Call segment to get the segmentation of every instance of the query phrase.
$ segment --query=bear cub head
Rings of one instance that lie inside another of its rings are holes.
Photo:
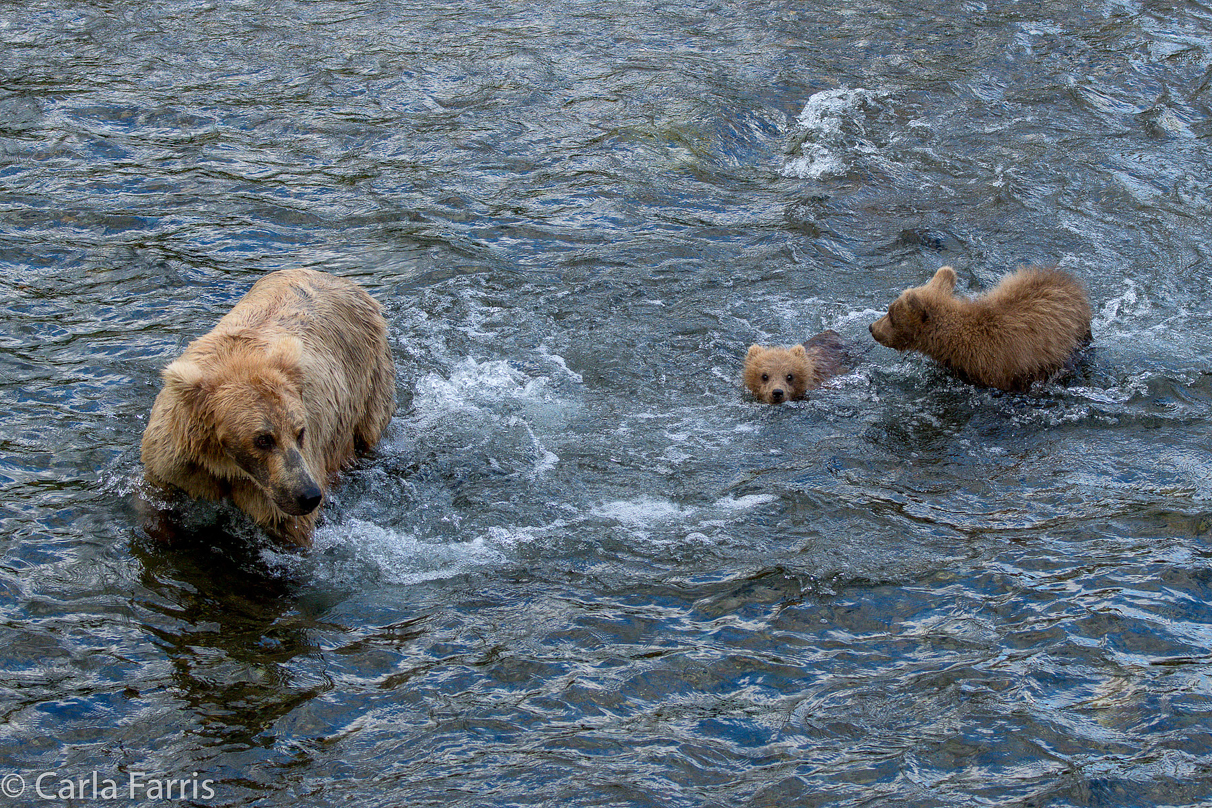
[[[251,479],[284,515],[297,516],[307,515],[320,506],[324,494],[304,456],[307,440],[307,416],[299,388],[301,343],[295,337],[284,337],[266,348],[235,337],[228,337],[229,345],[211,362],[204,364],[189,358],[181,358],[163,370],[165,389],[189,415],[177,422],[191,425],[185,439],[197,449],[193,456],[217,478],[234,482],[241,479]]]
[[[918,349],[931,317],[931,311],[936,308],[933,304],[940,299],[952,297],[957,279],[956,271],[948,265],[938,270],[927,284],[905,290],[889,307],[887,313],[868,327],[873,338],[882,345],[900,351]]]
[[[816,386],[816,363],[802,344],[791,347],[768,347],[754,344],[748,349],[744,371],[744,383],[756,399],[764,403],[776,404],[803,398],[807,390]]]

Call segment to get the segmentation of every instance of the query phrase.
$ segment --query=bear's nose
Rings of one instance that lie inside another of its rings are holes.
[[[781,389],[775,389],[771,391],[771,397],[776,401],[781,401],[786,393]]]
[[[317,486],[314,486],[299,493],[296,499],[300,515],[307,514],[315,510],[320,504],[322,500],[322,493]]]

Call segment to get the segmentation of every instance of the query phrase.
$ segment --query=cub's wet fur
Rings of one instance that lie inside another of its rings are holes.
[[[1078,352],[1091,341],[1091,307],[1083,285],[1067,273],[1057,268],[1023,268],[1006,276],[988,293],[971,299],[955,296],[956,273],[950,266],[941,267],[927,284],[906,290],[889,306],[888,313],[870,325],[869,331],[877,342],[898,351],[919,351],[973,384],[1011,391],[1024,391],[1035,383],[1052,377],[1071,363]]]

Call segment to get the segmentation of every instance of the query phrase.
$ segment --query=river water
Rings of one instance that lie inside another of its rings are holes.
[[[387,0],[12,0],[0,4],[0,405],[0,671],[0,803],[429,806],[1153,806],[1212,804],[1212,271],[1212,6],[1202,0],[717,2],[406,3]],[[356,278],[385,305],[402,404],[382,444],[336,486],[312,552],[281,551],[225,507],[194,506],[175,545],[153,542],[137,519],[138,442],[165,363],[212,324],[266,271],[300,265]],[[978,390],[872,342],[866,330],[898,292],[951,263],[970,293],[1026,263],[1058,263],[1087,283],[1095,308],[1093,352],[1078,372],[1030,396]],[[868,350],[858,369],[799,402],[775,409],[747,400],[738,376],[749,343],[794,343],[828,327]]]

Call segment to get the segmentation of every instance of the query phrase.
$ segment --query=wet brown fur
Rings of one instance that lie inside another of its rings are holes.
[[[146,480],[155,486],[180,490],[194,498],[231,500],[267,531],[290,543],[309,547],[321,500],[332,475],[378,441],[395,408],[394,366],[386,338],[386,324],[375,301],[357,285],[322,272],[300,269],[279,271],[263,277],[209,333],[193,341],[162,373],[164,386],[155,400],[141,446]]]
[[[844,343],[836,332],[826,331],[810,339],[807,343],[788,347],[778,347],[751,345],[747,353],[743,375],[745,385],[758,401],[773,404],[802,399],[808,391],[816,388],[826,380],[849,369],[850,359]]]
[[[973,384],[1020,392],[1039,382],[1061,371],[1090,340],[1091,306],[1082,284],[1057,268],[1024,268],[1006,276],[987,294],[971,299],[954,296],[956,273],[951,267],[941,267],[927,284],[906,290],[889,307],[888,313],[869,326],[874,340],[898,351],[914,350],[925,354]]]

